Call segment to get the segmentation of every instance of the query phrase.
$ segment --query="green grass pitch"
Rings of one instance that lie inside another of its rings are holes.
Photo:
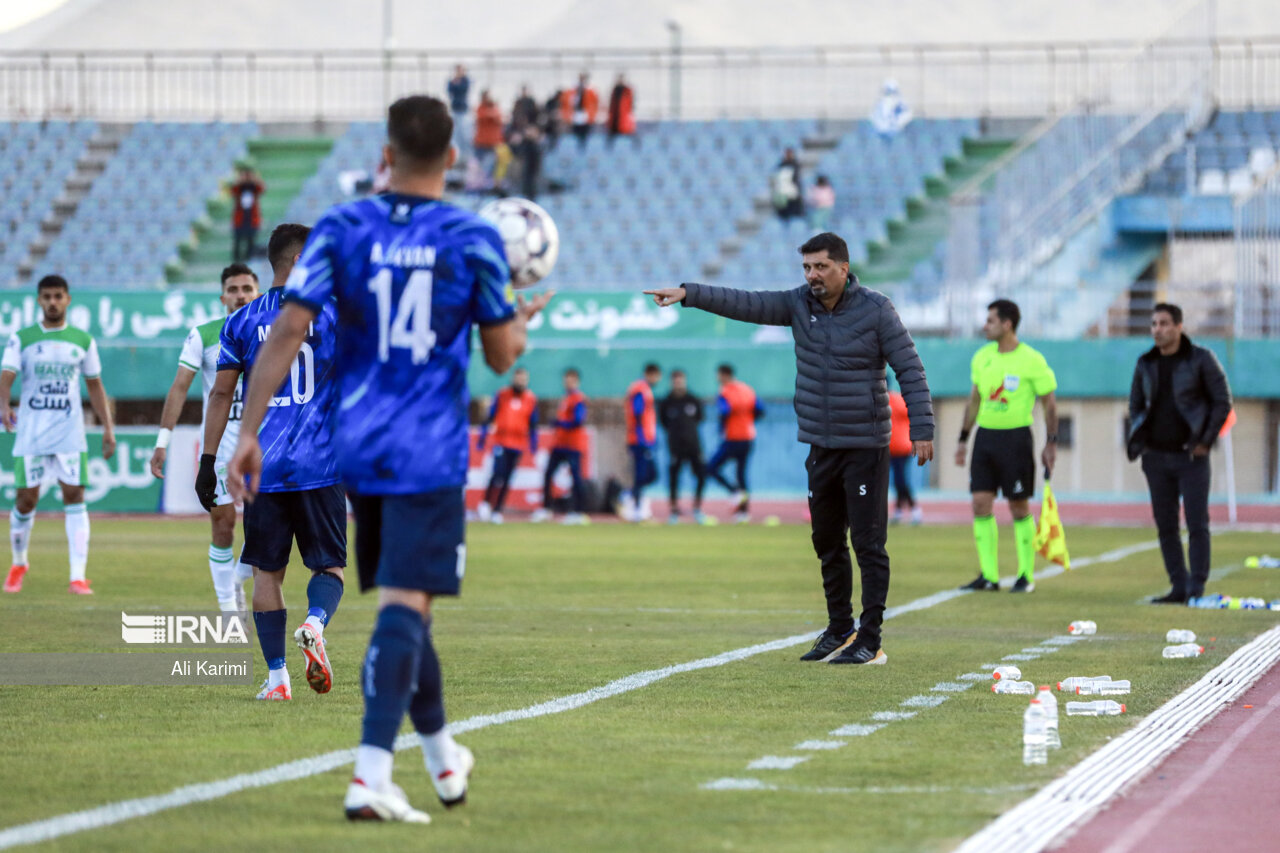
[[[202,849],[537,851],[946,850],[1182,690],[1246,641],[1279,621],[1276,612],[1201,611],[1140,605],[1140,598],[1167,589],[1156,548],[1041,581],[1033,595],[971,594],[892,619],[885,626],[886,667],[831,667],[797,662],[800,646],[674,677],[561,714],[485,728],[460,737],[478,756],[469,803],[448,813],[436,802],[416,749],[397,753],[395,779],[435,821],[429,826],[347,824],[340,809],[349,768],[67,836],[29,849],[115,851]],[[464,595],[438,604],[434,632],[444,668],[450,719],[518,709],[654,669],[824,627],[819,571],[806,527],[634,527],[598,524],[587,528],[517,525],[470,528]],[[256,687],[0,687],[1,828],[261,769],[357,744],[362,702],[356,675],[374,616],[374,602],[352,584],[327,634],[337,682],[328,696],[308,691],[297,651],[289,648],[295,700],[286,704],[255,703]],[[37,520],[25,590],[0,597],[0,651],[91,651],[102,624],[118,626],[118,612],[211,608],[204,521],[95,519],[89,571],[95,597],[67,595],[65,542],[60,521]],[[798,751],[793,747],[846,725],[871,723],[874,712],[902,711],[901,702],[1056,635],[1080,617],[1097,621],[1099,635],[1023,665],[1024,676],[1041,684],[1079,673],[1132,679],[1128,715],[1112,718],[1061,718],[1062,747],[1044,768],[1021,765],[1023,697],[993,696],[986,682],[834,750]],[[893,528],[891,607],[955,587],[977,574],[968,527]],[[1245,556],[1275,550],[1274,535],[1232,532],[1214,536],[1214,592],[1280,598],[1280,571],[1241,569]],[[1073,558],[1154,540],[1154,530],[1067,527]],[[1192,628],[1209,649],[1199,660],[1163,661],[1163,634],[1173,627]],[[292,627],[305,613],[305,571],[296,565],[285,585]],[[704,784],[724,778],[759,780],[777,790],[706,790]],[[746,769],[761,756],[811,756],[793,769]],[[1002,537],[1003,574],[1012,574],[1012,534]]]

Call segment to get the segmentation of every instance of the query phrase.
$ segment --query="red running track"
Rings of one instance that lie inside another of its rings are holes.
[[[1219,713],[1155,768],[1055,849],[1064,853],[1207,853],[1212,850],[1245,853],[1280,851],[1280,790],[1275,771],[1280,759],[1280,665],[1276,665],[1229,707]]]

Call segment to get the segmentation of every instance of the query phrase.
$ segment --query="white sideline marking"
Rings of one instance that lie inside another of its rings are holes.
[[[947,786],[878,786],[856,787],[810,787],[778,785],[751,778],[736,778],[728,777],[705,783],[699,787],[705,790],[718,791],[775,791],[810,794],[830,794],[925,795],[949,793],[958,793],[984,795],[1000,795],[1033,789],[1034,785],[1022,784],[994,787]]]
[[[1043,645],[1049,646],[1062,647],[1078,642],[1084,639],[1084,635],[1059,635],[1044,641]]]
[[[956,693],[965,691],[974,686],[974,680],[959,682],[940,682],[931,688],[931,692],[935,692]]]
[[[1188,688],[1124,733],[1110,741],[1060,777],[965,841],[955,853],[1035,853],[1065,839],[1069,829],[1104,805],[1114,795],[1160,763],[1184,738],[1250,687],[1280,659],[1280,625],[1256,637]]]
[[[330,752],[211,782],[188,785],[160,794],[109,803],[97,807],[0,829],[0,850],[45,841],[223,797],[243,791],[319,775],[354,763],[355,748]],[[567,711],[646,686],[676,674],[720,666],[763,653],[785,649],[812,642],[816,633],[812,631],[761,644],[750,646],[664,668],[636,673],[592,689],[520,709],[478,716],[450,724],[450,732],[456,734]],[[884,611],[884,619],[932,607],[972,592],[958,589],[942,591]],[[1080,568],[1097,563],[1117,561],[1137,553],[1158,548],[1158,541],[1127,546],[1092,557],[1079,557],[1074,564]],[[418,748],[417,734],[405,734],[396,739],[395,750]],[[932,707],[946,700],[946,695],[912,697],[927,700],[919,706]],[[1042,579],[1063,573],[1061,567],[1052,566],[1038,573]]]
[[[1004,656],[1001,660],[1008,661],[1027,661],[1039,659],[1039,655],[1035,654],[1030,654],[1016,653]]]
[[[834,750],[843,747],[848,742],[843,740],[807,740],[795,745],[793,749],[799,750],[814,751]]]
[[[923,694],[915,696],[909,698],[900,703],[902,707],[918,707],[922,708],[935,707],[945,702],[949,697],[946,695],[937,695]]]
[[[969,672],[956,677],[961,681],[966,681],[975,682],[991,680],[991,676],[987,673],[975,672]]]
[[[1023,649],[1023,653],[1028,653],[1040,655],[1055,653],[1060,650],[1061,646],[1036,646]]]
[[[848,737],[867,736],[885,727],[885,723],[879,724],[852,724],[846,725],[829,732],[830,735],[839,737],[844,736]]]
[[[879,721],[896,721],[909,719],[917,715],[918,712],[912,711],[880,711],[872,714],[872,719]]]
[[[809,760],[810,756],[765,756],[749,763],[746,769],[779,769],[786,770],[791,769],[799,764]]]
[[[983,670],[991,671],[1002,665],[998,663],[982,663],[979,668]]]

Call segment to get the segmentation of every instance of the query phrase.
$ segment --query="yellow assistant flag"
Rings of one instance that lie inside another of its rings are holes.
[[[1044,495],[1041,508],[1041,513],[1035,538],[1033,543],[1037,552],[1049,560],[1056,563],[1070,570],[1070,560],[1064,532],[1059,515],[1057,503],[1050,485],[1047,480],[1044,484]]]

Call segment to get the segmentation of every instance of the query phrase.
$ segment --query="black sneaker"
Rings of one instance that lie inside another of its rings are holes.
[[[1034,583],[1030,582],[1025,576],[1019,575],[1009,592],[1018,593],[1031,593],[1035,588]]]
[[[1152,604],[1186,604],[1188,600],[1187,594],[1171,591],[1165,595],[1160,597],[1153,597],[1148,601]]]
[[[960,589],[983,591],[998,591],[999,588],[998,583],[990,581],[980,574],[976,579],[968,584],[961,586]]]
[[[856,631],[851,631],[846,634],[837,634],[827,629],[815,641],[809,652],[801,656],[800,660],[809,662],[818,661],[826,661],[846,647],[856,638]]]
[[[885,664],[888,658],[883,649],[872,649],[855,642],[850,645],[827,662],[834,664],[845,664],[872,665]]]

